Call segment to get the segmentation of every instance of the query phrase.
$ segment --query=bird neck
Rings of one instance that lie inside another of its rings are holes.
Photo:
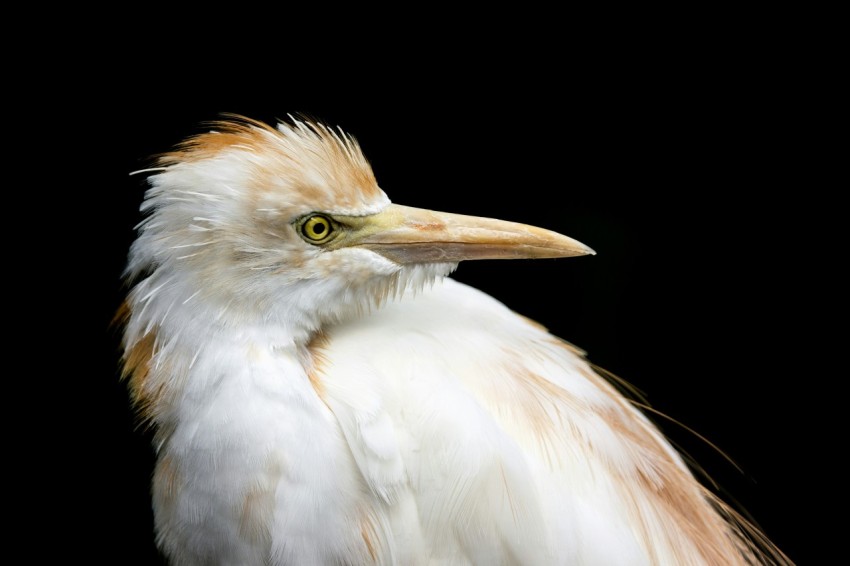
[[[292,361],[292,368],[285,368],[288,379],[304,380],[310,342],[329,324],[360,316],[390,300],[394,300],[432,284],[454,268],[455,264],[427,264],[406,269],[393,276],[353,287],[343,278],[286,282],[261,290],[214,285],[191,274],[174,270],[156,269],[132,289],[126,303],[124,342],[124,371],[129,379],[131,392],[143,416],[159,425],[182,418],[185,413],[180,411],[180,401],[194,395],[203,397],[206,390],[217,387],[216,379],[238,375],[248,359],[250,368],[269,351]],[[233,368],[224,369],[230,361],[229,353],[233,353]]]
[[[272,328],[287,336],[287,341],[295,343],[306,343],[319,327],[320,322],[309,314],[308,310],[296,302],[290,303],[242,289],[227,292],[214,286],[197,281],[195,277],[172,273],[166,274],[158,269],[137,284],[129,294],[126,304],[129,311],[128,323],[125,332],[125,341],[132,342],[154,331],[163,340],[194,341],[201,345],[212,336],[232,332],[237,333],[253,328]]]
[[[317,332],[317,322],[292,310],[284,312],[233,298],[225,300],[220,296],[203,294],[175,276],[163,277],[155,273],[133,288],[126,303],[124,342],[124,372],[128,379],[132,396],[143,417],[167,431],[193,411],[189,399],[210,401],[210,397],[231,381],[251,379],[277,365],[280,386],[285,387],[286,380],[304,380],[304,365],[309,365],[308,345]]]

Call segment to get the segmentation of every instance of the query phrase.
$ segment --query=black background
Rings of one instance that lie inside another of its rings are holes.
[[[359,140],[384,190],[395,203],[530,223],[565,233],[595,248],[598,256],[560,260],[463,263],[453,277],[482,289],[587,351],[591,360],[641,388],[656,409],[705,436],[737,464],[739,471],[702,440],[665,419],[654,420],[715,479],[725,499],[748,513],[791,558],[803,564],[816,553],[804,534],[814,523],[819,460],[812,443],[823,416],[812,406],[823,394],[817,360],[824,346],[813,338],[818,325],[805,316],[817,299],[813,236],[806,224],[813,187],[799,163],[798,113],[790,111],[784,76],[766,61],[693,48],[681,53],[663,46],[618,50],[611,57],[573,58],[536,67],[513,64],[509,73],[497,68],[483,74],[472,57],[462,77],[443,76],[438,68],[397,77],[394,70],[362,73],[320,88],[302,89],[294,69],[268,69],[267,82],[237,74],[189,78],[166,88],[151,77],[107,92],[88,138],[97,163],[89,191],[99,204],[81,214],[96,263],[89,291],[93,291],[96,373],[83,387],[89,406],[77,417],[89,436],[79,452],[91,484],[86,503],[104,511],[89,529],[107,534],[111,544],[94,552],[81,537],[82,550],[125,562],[155,563],[149,496],[152,459],[149,434],[138,428],[117,375],[118,335],[107,327],[124,291],[120,280],[144,188],[144,180],[127,174],[150,164],[147,158],[204,129],[203,123],[227,111],[266,121],[301,111],[348,130]],[[242,93],[218,88],[240,80],[251,83]]]

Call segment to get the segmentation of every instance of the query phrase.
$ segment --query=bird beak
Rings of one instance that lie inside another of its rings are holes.
[[[364,247],[400,264],[419,263],[451,263],[466,260],[489,259],[555,258],[595,254],[592,249],[573,239],[555,232],[523,224],[493,219],[440,212],[391,204],[378,214],[361,217],[338,218],[353,228],[352,238],[344,245]]]

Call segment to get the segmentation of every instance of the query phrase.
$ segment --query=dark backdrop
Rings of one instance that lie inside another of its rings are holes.
[[[812,328],[800,320],[810,294],[800,292],[809,244],[792,219],[801,215],[807,193],[788,150],[790,122],[769,81],[747,66],[724,69],[694,59],[651,64],[624,54],[618,66],[555,67],[512,75],[503,86],[492,74],[485,86],[423,77],[422,82],[373,84],[368,73],[355,81],[309,95],[281,80],[236,96],[219,94],[213,79],[161,90],[151,78],[108,100],[113,106],[94,121],[97,208],[84,213],[96,254],[97,372],[85,386],[92,403],[84,458],[89,458],[95,505],[104,512],[91,528],[108,534],[119,563],[136,556],[140,563],[155,563],[148,490],[152,467],[149,435],[137,427],[117,375],[118,337],[106,327],[123,294],[120,279],[145,183],[127,173],[146,166],[149,155],[164,151],[224,111],[269,121],[290,112],[305,112],[348,131],[359,139],[383,189],[396,203],[530,223],[568,234],[596,249],[598,256],[559,260],[463,263],[454,276],[489,293],[587,351],[590,359],[638,386],[658,410],[705,436],[737,464],[739,471],[697,436],[666,420],[655,421],[715,479],[725,499],[747,512],[795,561],[812,555],[802,528],[813,519],[811,436],[815,430],[813,350],[808,341]]]

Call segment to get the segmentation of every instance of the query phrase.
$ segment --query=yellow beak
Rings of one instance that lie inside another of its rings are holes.
[[[555,232],[528,225],[487,218],[446,213],[392,204],[378,214],[360,217],[335,217],[353,230],[340,246],[360,246],[378,253],[399,264],[418,263],[450,263],[466,260],[491,259],[555,258],[595,254],[592,249],[573,239]]]

